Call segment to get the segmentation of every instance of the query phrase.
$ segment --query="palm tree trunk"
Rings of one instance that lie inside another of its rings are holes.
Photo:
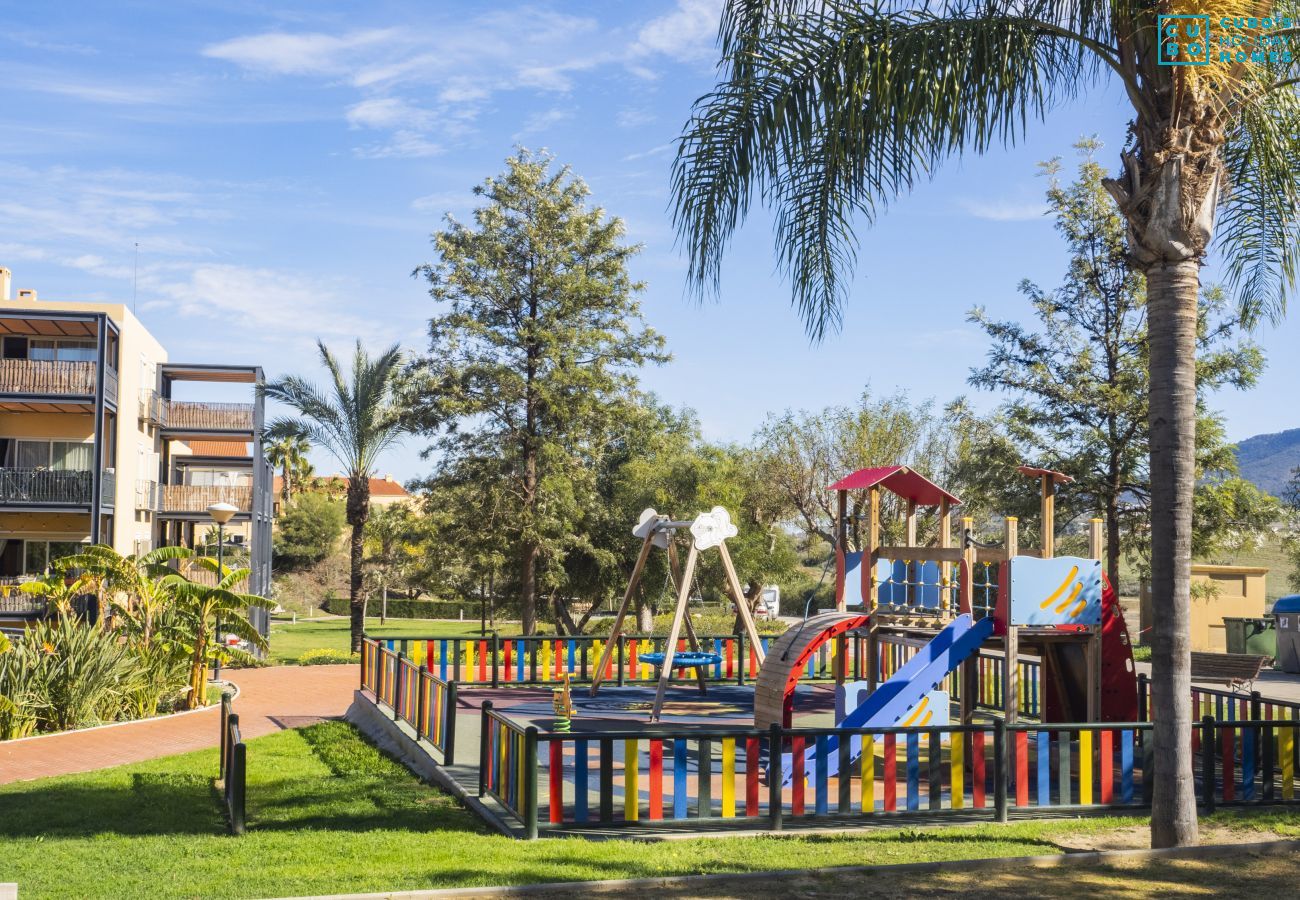
[[[1193,498],[1195,479],[1196,370],[1195,366],[1199,262],[1194,259],[1154,265],[1147,270],[1150,396],[1151,565],[1153,670],[1151,698],[1155,766],[1152,817],[1152,846],[1158,848],[1196,844],[1198,832],[1191,742],[1190,619],[1190,578]]]

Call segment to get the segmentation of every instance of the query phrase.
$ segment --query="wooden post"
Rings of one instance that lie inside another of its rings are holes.
[[[845,583],[847,578],[846,565],[846,556],[848,544],[847,498],[848,490],[838,490],[837,495],[837,517],[834,531],[836,544],[833,549],[836,555],[837,574],[836,585],[837,590],[836,601],[836,609],[840,612],[846,611],[845,594]]]
[[[915,588],[914,583],[919,580],[920,564],[915,560],[907,560],[905,563],[907,574],[905,597],[906,605],[910,608],[916,604]],[[905,524],[906,532],[906,545],[910,548],[917,547],[917,534],[916,501],[909,499],[907,503]]]
[[[1004,690],[1004,720],[1009,725],[1014,724],[1018,721],[1019,691],[1019,675],[1018,658],[1019,654],[1018,627],[1009,620],[1006,624],[1005,645],[1005,676],[1003,680]],[[1008,609],[1008,620],[1010,614]]]
[[[675,589],[679,589],[683,583],[680,578],[679,558],[675,543],[670,540],[668,548],[670,575]],[[688,604],[687,611],[683,621],[687,636],[688,645],[693,652],[700,652],[701,649],[691,621]],[[695,666],[694,670],[697,682],[702,693],[706,692],[706,677],[703,667]]]
[[[973,613],[973,590],[975,567],[977,563],[976,548],[966,543],[965,536],[973,531],[973,517],[962,517],[963,565],[959,588],[959,613]]]
[[[865,599],[868,612],[876,610],[878,604],[878,587],[876,581],[876,564],[878,560],[878,552],[880,544],[880,516],[879,487],[871,487],[868,492],[868,534],[867,547],[863,557],[863,565],[870,565],[870,596]]]
[[[1004,543],[1008,562],[1019,553],[1018,540],[1018,517],[1006,517],[1004,524]]]
[[[651,723],[659,720],[668,682],[671,676],[672,666],[676,645],[681,633],[683,615],[686,613],[689,599],[690,587],[698,560],[698,550],[692,541],[679,591],[677,602],[664,651],[664,659],[660,670],[656,694],[650,717]]]
[[[939,510],[939,531],[938,544],[940,548],[949,548],[951,543],[951,515],[950,502],[946,496],[941,498]],[[940,610],[946,619],[950,616],[952,608],[952,592],[941,588],[940,595]],[[940,563],[940,577],[941,585],[946,586],[951,584],[952,568],[951,563],[944,561]]]
[[[616,644],[618,644],[623,623],[631,600],[639,583],[652,548],[655,533],[653,529],[645,538],[631,575],[628,585],[616,615],[609,639],[605,643],[590,685],[590,696],[596,696],[599,685],[607,668],[609,658]]]
[[[1104,550],[1103,527],[1103,519],[1094,517],[1090,519],[1089,526],[1089,533],[1088,552],[1089,558],[1101,560]]]
[[[1042,557],[1048,560],[1054,556],[1054,505],[1055,481],[1052,475],[1044,474],[1041,478]]]
[[[1091,629],[1085,645],[1086,667],[1086,687],[1087,691],[1086,708],[1087,722],[1098,722],[1102,719],[1100,715],[1101,661],[1101,630],[1099,626]]]
[[[751,643],[751,647],[760,666],[765,661],[765,653],[755,624],[742,590],[739,579],[725,542],[718,544],[718,549],[726,576],[726,579],[746,631]]]

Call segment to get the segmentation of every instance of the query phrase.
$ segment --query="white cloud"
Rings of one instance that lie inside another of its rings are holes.
[[[999,222],[1032,221],[1042,218],[1048,211],[1046,206],[1042,201],[1030,202],[1016,202],[1005,200],[982,200],[967,199],[958,201],[960,208],[970,216],[980,219]]]
[[[629,154],[623,157],[623,161],[627,162],[634,161],[641,159],[663,156],[672,152],[674,148],[673,143],[666,143],[646,150]]]
[[[633,108],[626,108],[619,111],[616,117],[616,124],[622,128],[633,128],[652,123],[657,119],[656,115],[648,110]]]
[[[642,54],[661,54],[680,61],[693,61],[710,57],[714,52],[714,44],[722,11],[722,0],[677,0],[676,8],[671,12],[651,20],[640,29],[633,51]]]
[[[349,84],[361,95],[345,109],[344,118],[353,129],[390,130],[392,138],[357,147],[356,154],[367,158],[428,156],[442,151],[446,144],[471,132],[476,117],[498,94],[522,90],[551,95],[569,93],[579,75],[607,68],[645,78],[656,77],[652,64],[659,59],[692,60],[710,56],[722,0],[677,0],[666,14],[650,19],[632,33],[594,19],[527,5],[427,23],[331,33],[274,31],[231,38],[203,49],[204,54],[261,75],[317,76],[333,86]],[[521,135],[555,123],[543,114],[523,124]],[[625,128],[646,120],[630,113],[619,118]],[[414,106],[404,96],[423,96],[426,105]]]
[[[527,136],[544,132],[561,122],[571,119],[574,114],[572,110],[554,108],[533,113],[525,121],[518,132],[513,135],[513,140],[518,141]]]
[[[401,36],[399,29],[370,29],[339,35],[316,33],[295,34],[274,32],[239,37],[208,46],[203,51],[204,56],[224,60],[254,71],[272,74],[307,75],[338,74],[349,70],[361,52],[380,47]]]

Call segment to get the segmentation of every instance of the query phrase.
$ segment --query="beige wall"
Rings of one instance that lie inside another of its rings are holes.
[[[91,414],[60,413],[10,412],[0,411],[0,433],[7,437],[26,438],[44,438],[60,440],[82,440],[89,443],[93,438],[93,418]]]
[[[1191,649],[1198,651],[1226,652],[1225,627],[1222,620],[1226,617],[1262,617],[1265,613],[1265,583],[1268,569],[1263,567],[1193,564],[1192,569],[1192,583],[1196,589],[1191,599],[1190,620]],[[1150,596],[1144,585],[1140,608],[1141,630],[1149,644],[1152,616]]]

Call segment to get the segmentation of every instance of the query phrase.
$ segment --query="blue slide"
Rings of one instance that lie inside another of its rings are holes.
[[[848,713],[839,725],[846,728],[890,727],[898,723],[953,671],[982,645],[993,634],[994,620],[991,616],[975,622],[969,614],[962,614],[947,626],[854,709]],[[839,738],[830,736],[827,749],[828,775],[837,774],[839,759]],[[806,752],[805,771],[809,776],[814,772],[816,748],[811,746]],[[856,760],[860,754],[860,737],[854,736],[851,745],[851,760]],[[788,756],[784,766],[784,782],[788,783],[792,774]]]

